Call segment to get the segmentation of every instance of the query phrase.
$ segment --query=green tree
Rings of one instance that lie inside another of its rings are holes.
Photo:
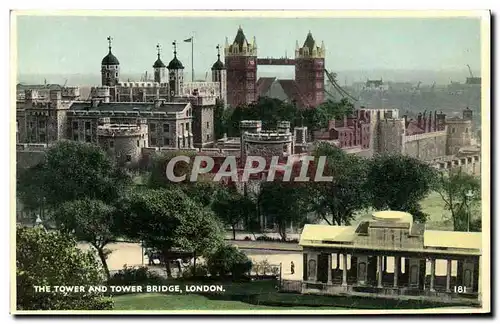
[[[405,155],[397,154],[392,155],[378,155],[371,159],[368,175],[367,190],[370,194],[371,206],[378,210],[392,210],[408,212],[412,214],[415,221],[423,223],[427,220],[427,216],[421,209],[419,202],[429,194],[435,185],[435,180],[437,176],[437,171],[423,161]]]
[[[217,101],[217,102],[214,109],[214,132],[215,140],[222,139],[227,132],[226,120],[228,116],[225,109],[224,108],[224,102],[220,101]]]
[[[354,106],[348,99],[344,98],[337,102],[332,100],[328,100],[318,106],[314,109],[309,109],[302,112],[305,121],[305,125],[312,130],[316,130],[321,129],[327,127],[330,120],[343,120],[345,116],[351,116],[355,110]]]
[[[231,274],[234,280],[241,277],[252,269],[252,262],[247,255],[234,246],[228,245],[221,245],[216,251],[208,256],[207,263],[208,270],[212,276],[226,276]]]
[[[308,184],[308,191],[306,194],[309,198],[309,202],[310,210],[315,213],[317,217],[324,220],[331,225],[349,225],[354,218],[356,212],[367,207],[369,202],[366,193],[366,188],[368,168],[366,160],[354,155],[348,155],[342,150],[327,143],[321,143],[316,147],[315,154],[315,158],[318,162],[320,157],[325,157],[326,159],[323,175],[332,177],[332,181],[324,182],[313,182]]]
[[[198,204],[188,197],[182,190],[174,188],[150,189],[143,188],[131,192],[120,202],[118,213],[118,223],[128,237],[142,240],[148,246],[160,250],[166,257],[175,247],[193,253],[195,258],[210,251],[223,241],[223,230],[220,223],[210,210]],[[167,261],[167,275],[171,277],[171,270]]]
[[[113,302],[99,293],[88,293],[88,286],[102,285],[104,281],[102,270],[91,252],[84,252],[78,248],[77,243],[71,235],[55,231],[48,232],[41,228],[34,228],[18,227],[16,231],[16,287],[17,310],[108,310],[113,308]],[[63,294],[54,291],[54,286],[85,286],[87,289],[85,293],[73,293]],[[34,286],[52,286],[51,292],[35,292]]]
[[[173,185],[173,186],[177,187],[181,184],[185,184],[190,183],[190,178],[193,166],[192,162],[196,153],[191,151],[177,151],[153,156],[151,171],[147,186],[154,189],[161,188],[166,188]],[[188,157],[190,161],[189,163],[182,161],[177,161],[173,167],[174,176],[179,177],[185,176],[185,180],[178,182],[172,181],[167,176],[167,166],[172,159],[181,156]]]
[[[86,198],[97,199],[107,202],[111,202],[120,196],[122,191],[132,181],[123,169],[117,167],[99,147],[91,144],[67,141],[63,141],[48,149],[44,162],[21,174],[18,179],[17,186],[18,195],[24,203],[33,207],[44,203],[44,207],[51,208],[68,201]]]
[[[262,182],[259,195],[259,200],[260,209],[263,214],[272,218],[283,241],[287,240],[287,229],[292,223],[301,228],[307,220],[307,198],[304,194],[304,185],[292,182],[274,181],[276,182]]]
[[[115,226],[114,217],[115,211],[114,207],[108,205],[102,201],[85,198],[84,199],[65,202],[55,210],[53,217],[59,229],[74,234],[78,240],[87,242],[96,250],[108,279],[110,278],[109,269],[106,260],[110,251],[106,249],[107,245],[115,240],[118,230]]]
[[[234,188],[224,188],[219,190],[212,205],[212,208],[216,215],[221,219],[223,223],[231,227],[233,234],[233,239],[236,240],[236,228],[238,224],[246,223],[255,217],[256,211],[256,206],[253,200],[246,196],[240,193]]]
[[[471,212],[481,200],[481,186],[480,179],[464,172],[460,168],[458,170],[440,174],[437,190],[445,204],[445,209],[450,211],[453,224],[454,231],[468,231],[472,227],[481,229],[476,223],[472,224],[474,220],[471,214]]]

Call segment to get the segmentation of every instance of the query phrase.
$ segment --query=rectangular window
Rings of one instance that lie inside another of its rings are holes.
[[[115,141],[111,140],[109,142],[109,148],[114,148],[114,142]]]
[[[79,129],[78,128],[78,122],[76,121],[75,120],[72,124],[72,128],[75,130]]]
[[[206,140],[209,141],[210,140],[210,136],[208,133],[206,136]]]
[[[167,123],[164,123],[163,126],[163,132],[166,133],[170,131],[170,127],[168,126],[171,126]]]
[[[164,146],[170,146],[170,139],[165,137],[163,140],[164,144]]]
[[[29,123],[29,128],[34,128],[34,124],[31,120]]]
[[[140,140],[137,140],[137,147],[140,147]]]
[[[209,129],[210,125],[209,127],[209,122],[206,122],[206,128]]]
[[[150,124],[149,127],[150,131],[152,132],[156,132],[156,124]]]
[[[91,123],[87,121],[86,123],[85,121],[85,130],[90,130],[91,127]]]
[[[186,123],[186,131],[190,132],[189,131],[190,129],[189,124],[190,123]]]
[[[455,133],[455,128],[452,128],[451,131],[451,133]]]
[[[39,135],[40,139],[40,143],[41,141],[42,143],[46,141],[46,135],[45,134],[41,134]]]
[[[78,133],[74,133],[73,136],[73,141],[78,141],[79,139]]]
[[[85,141],[89,143],[91,142],[91,135],[86,135],[85,137]]]
[[[151,145],[156,146],[157,142],[155,137],[154,139],[152,136],[151,141]]]
[[[46,122],[42,120],[40,121],[39,122],[39,128],[43,129],[46,128]]]

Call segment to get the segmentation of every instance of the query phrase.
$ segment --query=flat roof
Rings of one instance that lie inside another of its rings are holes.
[[[480,232],[460,232],[448,231],[426,230],[424,233],[424,247],[430,247],[445,248],[443,247],[462,249],[481,249],[482,241],[482,236]]]

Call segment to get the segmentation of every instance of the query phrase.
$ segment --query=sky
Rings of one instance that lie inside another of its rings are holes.
[[[467,71],[466,63],[470,65],[473,71],[480,71],[480,20],[473,18],[276,18],[216,18],[134,17],[21,16],[17,18],[18,62],[18,74],[99,74],[101,61],[108,51],[107,36],[113,37],[112,52],[119,59],[121,74],[152,73],[152,66],[156,58],[156,46],[159,42],[162,47],[162,59],[166,65],[173,56],[172,41],[178,41],[178,58],[182,61],[187,77],[191,72],[191,45],[182,41],[194,34],[194,66],[196,75],[205,75],[217,58],[216,44],[224,45],[226,36],[231,44],[240,25],[249,41],[256,37],[258,57],[293,57],[296,41],[302,46],[309,30],[319,45],[323,40],[326,48],[325,68],[335,71],[356,70],[452,70]],[[262,67],[258,71],[293,73],[293,67]]]

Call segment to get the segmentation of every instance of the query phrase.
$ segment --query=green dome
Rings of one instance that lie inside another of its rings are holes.
[[[111,49],[108,54],[102,59],[102,61],[101,65],[118,65],[120,64],[117,58],[112,54]]]
[[[159,57],[158,58],[155,62],[153,66],[153,68],[162,68],[166,67],[164,63],[163,63]]]
[[[170,62],[168,65],[168,68],[169,70],[184,69],[184,67],[181,62],[177,59],[176,55],[174,55],[174,57]]]
[[[223,62],[219,59],[213,64],[212,69],[213,70],[221,70],[225,69]]]

